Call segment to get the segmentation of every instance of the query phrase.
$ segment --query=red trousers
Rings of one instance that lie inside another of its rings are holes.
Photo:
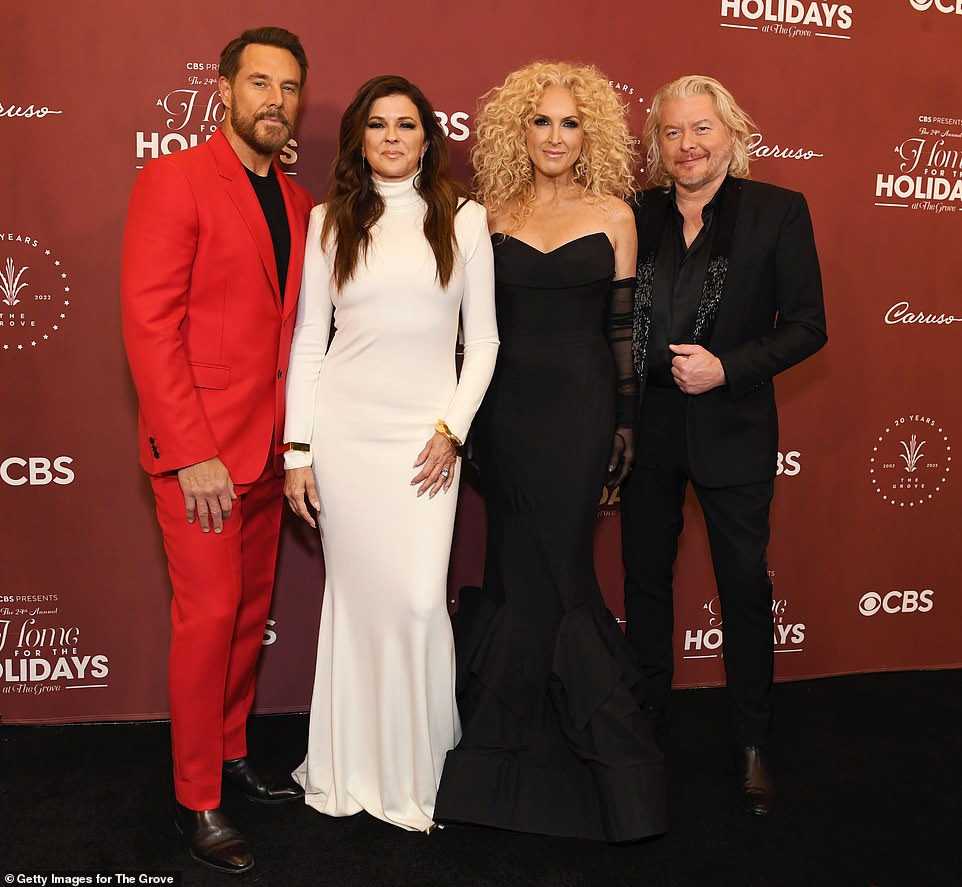
[[[169,666],[169,685],[175,794],[179,804],[198,811],[220,806],[222,761],[246,756],[246,722],[254,699],[256,663],[263,639],[272,594],[281,515],[283,481],[268,467],[255,483],[234,487],[237,498],[220,534],[202,532],[198,521],[187,523],[183,496],[176,474],[151,478],[173,588]]]

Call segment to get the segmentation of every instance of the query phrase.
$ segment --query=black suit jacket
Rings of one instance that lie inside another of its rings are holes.
[[[703,345],[723,362],[727,385],[687,398],[687,435],[692,478],[708,488],[760,482],[774,477],[779,435],[772,377],[816,352],[827,340],[820,270],[809,211],[802,194],[764,183],[728,178],[723,186],[741,189],[722,297],[710,337]],[[657,251],[664,225],[652,225],[651,213],[658,214],[668,222],[667,203],[674,196],[660,188],[641,193],[634,208],[639,234],[639,257]]]

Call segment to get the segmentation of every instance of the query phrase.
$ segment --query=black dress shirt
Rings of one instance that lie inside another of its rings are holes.
[[[698,308],[701,301],[714,236],[713,221],[716,213],[718,192],[702,210],[702,227],[689,247],[684,240],[684,218],[677,208],[673,193],[668,212],[668,221],[664,228],[654,267],[651,327],[649,337],[649,358],[648,385],[675,389],[676,385],[671,374],[671,361],[674,355],[668,348],[668,344],[688,344],[692,342]]]

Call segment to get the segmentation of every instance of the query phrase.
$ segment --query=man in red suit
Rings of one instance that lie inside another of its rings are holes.
[[[298,37],[283,29],[268,27],[246,32],[225,47],[219,63],[219,93],[226,110],[222,128],[206,144],[152,161],[137,178],[130,200],[122,259],[123,334],[140,404],[140,462],[151,477],[173,587],[169,681],[177,822],[193,858],[220,871],[243,872],[254,866],[248,845],[220,809],[222,781],[261,803],[280,803],[303,795],[291,779],[266,778],[246,761],[246,721],[254,697],[254,673],[270,605],[283,499],[279,442],[284,424],[284,394],[311,197],[282,173],[275,158],[292,136],[308,63]]]

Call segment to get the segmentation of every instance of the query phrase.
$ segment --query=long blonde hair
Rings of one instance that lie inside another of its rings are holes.
[[[750,172],[749,139],[756,126],[749,115],[739,106],[730,92],[716,79],[703,75],[686,75],[661,87],[652,99],[650,112],[645,124],[644,137],[646,148],[647,174],[653,185],[669,188],[673,181],[666,168],[658,139],[658,130],[660,126],[663,107],[666,102],[691,98],[707,94],[712,100],[716,113],[721,121],[734,135],[728,171],[731,176],[749,178]]]
[[[590,202],[600,201],[610,194],[627,199],[636,189],[635,171],[637,159],[627,122],[627,109],[608,79],[596,67],[560,62],[535,62],[509,74],[503,84],[490,90],[482,99],[476,123],[476,142],[470,154],[475,171],[474,184],[478,200],[495,216],[511,204],[514,217],[513,229],[519,228],[530,213],[534,197],[534,173],[525,143],[526,130],[536,113],[546,89],[555,85],[571,91],[585,133],[582,151],[574,167],[574,178],[584,189],[584,199]]]

